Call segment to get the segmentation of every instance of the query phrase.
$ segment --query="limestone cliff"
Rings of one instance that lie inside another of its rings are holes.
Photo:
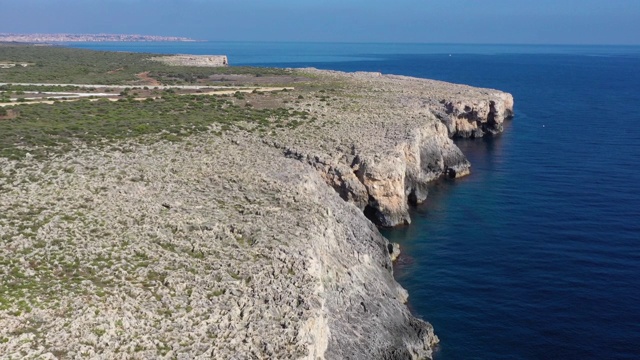
[[[230,137],[193,136],[193,143],[121,144],[123,152],[81,148],[65,156],[46,161],[26,159],[18,162],[0,158],[0,166],[19,178],[3,195],[0,211],[38,209],[40,218],[50,220],[32,236],[21,235],[19,228],[0,224],[0,236],[13,239],[11,247],[1,251],[2,257],[13,255],[12,266],[27,269],[26,276],[46,279],[46,289],[37,284],[18,300],[33,304],[28,312],[0,311],[0,336],[8,340],[0,344],[0,351],[9,358],[26,356],[52,358],[56,355],[113,358],[184,358],[371,359],[429,358],[437,339],[430,324],[411,316],[405,304],[408,294],[393,279],[388,242],[356,206],[342,200],[313,167],[282,156],[282,152],[245,133]],[[57,263],[34,269],[25,264],[45,261],[53,256]],[[82,274],[82,288],[66,278]],[[31,323],[41,327],[35,334],[26,329]]]
[[[328,116],[347,120],[335,129],[328,129],[330,136],[323,132],[322,146],[313,138],[294,142],[297,147],[285,146],[285,155],[306,161],[320,171],[325,179],[345,200],[353,203],[378,225],[391,226],[410,223],[408,205],[422,203],[427,197],[427,183],[443,176],[454,178],[466,175],[470,172],[470,164],[450,138],[455,137],[480,137],[486,132],[493,134],[503,131],[502,122],[513,115],[513,98],[510,94],[499,91],[400,76],[383,75],[376,73],[357,73],[323,72],[313,69],[308,70],[349,81],[347,87],[349,92],[358,96],[358,105],[349,107],[343,106],[336,112],[323,108]],[[321,149],[334,146],[328,154]]]
[[[315,155],[308,155],[288,147],[285,151],[286,156],[303,160],[318,169],[327,183],[335,189],[343,199],[354,204],[378,225],[391,226],[410,222],[408,211],[408,205],[422,203],[427,197],[427,184],[441,176],[458,177],[468,174],[470,165],[464,156],[449,138],[446,127],[437,121],[432,121],[429,125],[407,130],[406,137],[386,152],[382,153],[359,152],[356,148],[349,154],[344,154],[336,161]],[[345,162],[348,158],[350,165]]]
[[[452,100],[441,100],[442,109],[437,109],[433,112],[446,124],[451,137],[474,138],[483,137],[485,134],[494,135],[503,131],[503,124],[504,120],[513,117],[513,98],[511,94],[499,92],[492,92],[479,99],[459,98]]]

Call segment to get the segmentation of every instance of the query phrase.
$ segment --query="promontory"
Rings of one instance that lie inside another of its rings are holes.
[[[0,45],[0,63],[28,64],[0,69],[0,211],[0,353],[7,358],[241,359],[429,359],[438,340],[430,324],[413,316],[406,305],[409,294],[394,280],[391,256],[398,250],[379,233],[378,227],[410,223],[408,206],[428,200],[428,183],[444,177],[453,178],[469,174],[470,164],[451,138],[488,136],[501,132],[503,120],[512,116],[513,97],[501,91],[379,73],[347,73],[309,69],[178,66],[151,60],[151,54],[107,53],[59,48]]]

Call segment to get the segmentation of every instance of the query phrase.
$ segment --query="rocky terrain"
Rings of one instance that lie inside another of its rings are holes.
[[[366,73],[347,74],[310,69],[306,71],[322,73],[325,77],[350,81],[348,86],[324,97],[325,103],[331,102],[331,106],[312,104],[306,109],[332,120],[332,125],[320,132],[306,132],[303,128],[295,138],[288,136],[284,151],[286,156],[299,159],[315,167],[323,177],[344,199],[360,208],[376,225],[393,226],[409,222],[408,204],[422,203],[427,197],[427,183],[442,176],[459,177],[469,173],[470,164],[450,138],[459,137],[480,137],[501,132],[503,121],[513,115],[513,97],[503,92],[414,78]]]
[[[404,77],[365,73],[350,74],[304,69],[296,72],[315,81],[305,92],[285,91],[277,95],[296,109],[313,114],[313,118],[296,126],[274,128],[266,132],[252,131],[252,125],[239,122],[232,131],[220,132],[219,124],[182,142],[126,140],[94,147],[78,142],[71,151],[53,154],[45,160],[29,157],[17,160],[0,158],[0,273],[0,353],[7,358],[95,358],[152,359],[160,358],[283,359],[397,359],[430,358],[437,339],[430,324],[412,316],[405,305],[408,295],[393,279],[391,259],[398,250],[379,234],[376,225],[392,226],[409,222],[408,205],[426,200],[428,183],[441,177],[460,177],[470,172],[470,164],[450,138],[500,133],[503,121],[512,115],[513,97],[500,91]]]

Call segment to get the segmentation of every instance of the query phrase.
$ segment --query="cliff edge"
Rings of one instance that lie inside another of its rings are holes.
[[[454,178],[466,175],[470,172],[470,164],[451,139],[457,137],[476,137],[503,132],[503,122],[513,116],[513,95],[504,92],[430,80],[374,73],[346,73],[308,69],[306,71],[341,80],[347,84],[332,99],[336,104],[330,107],[319,105],[310,107],[335,121],[331,127],[318,134],[301,134],[284,145],[286,155],[306,162],[319,170],[326,182],[336,190],[342,198],[358,207],[376,224],[387,227],[410,223],[408,204],[419,204],[427,198],[427,183],[443,176]]]

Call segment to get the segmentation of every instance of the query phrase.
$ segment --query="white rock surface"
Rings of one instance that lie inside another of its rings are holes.
[[[185,66],[208,67],[221,67],[229,65],[227,56],[223,55],[171,55],[165,56],[152,57],[151,60],[160,62],[174,66]]]

